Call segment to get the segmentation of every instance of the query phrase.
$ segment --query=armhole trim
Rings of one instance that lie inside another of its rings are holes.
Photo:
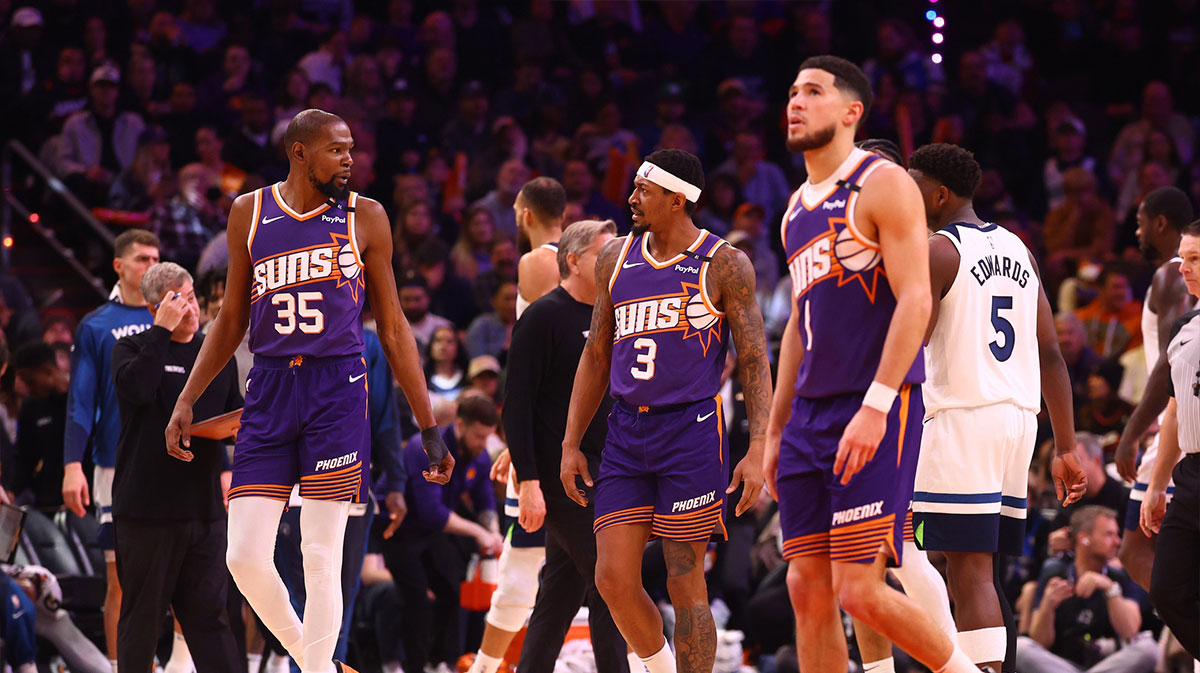
[[[700,291],[703,302],[708,310],[714,315],[721,317],[725,317],[725,312],[717,309],[713,304],[709,295],[707,283],[707,271],[712,262],[703,262],[700,271]],[[717,243],[710,248],[705,256],[712,258],[721,246],[728,243],[723,239],[718,239]]]
[[[634,238],[632,234],[628,234],[617,259],[611,276],[608,285],[611,298],[611,293],[628,252],[631,247]]]
[[[357,241],[356,228],[356,213],[355,206],[358,196],[358,192],[350,192],[348,201],[347,216],[348,227],[350,242],[356,265],[361,269],[365,269],[365,264],[363,261]]]
[[[253,264],[253,258],[252,245],[254,240],[261,213],[262,201],[262,189],[256,189],[253,194],[253,205],[252,220],[247,240],[247,248]]]
[[[875,251],[881,251],[878,241],[873,241],[864,235],[858,228],[855,221],[855,210],[861,190],[848,189],[847,203],[845,212],[847,228],[855,240],[863,246]],[[881,161],[874,161],[866,168],[854,183],[861,188],[870,174],[880,166],[891,162]]]

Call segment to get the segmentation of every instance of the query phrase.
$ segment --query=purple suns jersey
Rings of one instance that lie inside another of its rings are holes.
[[[248,240],[252,271],[249,347],[257,355],[272,357],[308,356],[318,358],[361,354],[364,349],[361,319],[365,288],[362,261],[355,235],[353,209],[358,195],[351,191],[345,210],[324,205],[299,215],[282,200],[278,184],[254,191],[254,216]]]
[[[693,402],[715,397],[719,391],[728,343],[728,331],[723,312],[717,310],[708,299],[706,277],[711,257],[726,241],[703,229],[687,251],[663,262],[653,259],[645,235],[627,235],[609,283],[615,314],[615,325],[611,364],[611,392],[613,397],[636,406],[659,406]]]
[[[781,226],[801,338],[805,349],[796,380],[796,394],[807,399],[866,392],[875,376],[896,303],[887,279],[879,246],[862,235],[855,226],[854,211],[860,189],[871,172],[888,161],[856,148],[830,177],[816,185],[806,183],[793,195]],[[924,380],[923,357],[919,352],[903,383],[918,384]]]

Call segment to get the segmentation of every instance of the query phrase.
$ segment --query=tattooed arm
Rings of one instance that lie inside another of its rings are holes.
[[[566,494],[579,505],[587,506],[585,492],[577,487],[576,476],[580,476],[589,488],[593,485],[586,459],[578,448],[582,437],[595,414],[608,387],[614,331],[614,312],[609,287],[609,281],[625,238],[610,239],[602,248],[596,261],[596,282],[598,293],[587,341],[578,366],[572,391],[563,443],[563,453],[560,468],[560,477]]]
[[[736,467],[727,493],[732,493],[741,482],[745,485],[735,513],[739,516],[757,501],[763,482],[763,453],[772,397],[772,386],[762,314],[755,297],[755,271],[748,257],[738,249],[723,245],[715,254],[708,270],[708,280],[719,293],[719,302],[726,314],[737,353],[738,369],[746,404],[749,423],[750,441],[748,453]]]

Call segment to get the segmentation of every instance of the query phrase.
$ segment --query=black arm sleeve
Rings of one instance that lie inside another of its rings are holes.
[[[126,337],[118,340],[113,348],[111,363],[117,395],[136,406],[143,406],[151,403],[157,395],[164,370],[164,364],[171,335],[171,331],[159,326],[153,326],[138,338]]]
[[[534,441],[534,424],[535,402],[549,352],[550,332],[553,328],[553,311],[536,310],[531,306],[514,327],[507,362],[507,379],[505,386],[502,419],[512,462],[519,481],[552,479],[558,475],[538,475]],[[546,308],[550,305],[544,303],[536,308]]]

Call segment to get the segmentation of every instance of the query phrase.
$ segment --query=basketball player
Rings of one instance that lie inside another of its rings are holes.
[[[779,382],[771,412],[764,469],[767,486],[779,503],[790,594],[797,621],[797,649],[801,671],[845,672],[848,656],[837,604],[937,673],[978,670],[910,599],[886,586],[883,575],[886,556],[902,561],[900,539],[909,502],[923,408],[919,384],[924,377],[920,350],[930,311],[927,243],[920,193],[902,168],[854,146],[854,134],[872,99],[869,82],[858,66],[832,55],[806,59],[789,91],[787,141],[790,151],[803,152],[809,180],[793,195],[781,228],[796,300],[783,339],[779,361]]]
[[[248,376],[245,410],[235,450],[229,508],[228,564],[235,581],[257,614],[306,673],[329,673],[353,670],[333,659],[342,613],[340,578],[344,532],[350,503],[364,501],[370,441],[361,314],[364,299],[370,299],[383,349],[416,415],[430,463],[425,479],[445,484],[454,465],[435,425],[412,333],[400,310],[392,272],[390,227],[382,205],[348,190],[354,140],[347,124],[337,116],[310,108],[295,115],[284,134],[290,168],[287,180],[237,198],[229,218],[230,261],[224,301],[166,430],[167,449],[175,457],[188,461],[193,403],[235,351],[249,323],[251,348],[256,361]],[[292,485],[298,482],[302,503],[300,524],[306,595],[303,623],[297,616],[274,564],[275,535]]]
[[[1189,294],[1180,269],[1179,247],[1183,228],[1194,219],[1193,207],[1187,195],[1176,187],[1169,186],[1154,190],[1144,198],[1137,211],[1137,235],[1141,251],[1149,259],[1165,260],[1155,273],[1145,298],[1142,320],[1143,346],[1149,375],[1142,398],[1130,418],[1119,441],[1114,461],[1122,477],[1134,482],[1125,518],[1119,558],[1124,568],[1136,583],[1148,591],[1155,552],[1154,539],[1144,534],[1139,522],[1140,509],[1158,451],[1158,437],[1154,439],[1142,457],[1141,464],[1137,465],[1137,447],[1146,431],[1167,406],[1170,369],[1166,359],[1161,357],[1169,343],[1171,326],[1193,306],[1195,299]],[[1166,496],[1168,500],[1173,496],[1174,484],[1168,481]]]
[[[922,195],[928,227],[935,233],[929,240],[932,310],[925,353],[928,379],[922,389],[926,406],[913,500],[916,539],[923,548],[946,554],[950,592],[955,598],[958,645],[973,662],[997,672],[1010,652],[1015,666],[1016,626],[1006,599],[994,584],[996,554],[1020,554],[1025,530],[1028,471],[1035,447],[1038,412],[1044,395],[1054,432],[1056,451],[1050,467],[1058,494],[1066,507],[1084,495],[1087,480],[1076,457],[1071,385],[1059,348],[1053,316],[1034,258],[1017,236],[997,225],[981,221],[971,203],[982,172],[971,153],[955,145],[939,143],[918,148],[909,159],[909,171]]]
[[[513,639],[526,622],[534,607],[539,583],[538,574],[545,560],[545,533],[540,524],[545,515],[546,507],[539,481],[534,479],[519,484],[514,464],[507,470],[505,512],[512,520],[498,564],[499,580],[493,596],[479,650],[468,673],[495,673]],[[521,257],[518,266],[517,319],[535,301],[559,285],[557,254],[566,203],[566,191],[556,179],[541,176],[525,184],[518,193],[513,205],[522,248],[526,242],[533,248]],[[532,521],[527,529],[518,523],[522,504]]]
[[[588,501],[576,482],[577,475],[590,487],[594,484],[579,442],[610,383],[614,406],[596,485],[594,526],[598,551],[595,582],[625,640],[652,673],[677,671],[658,610],[642,586],[641,569],[644,548],[651,535],[662,537],[669,592],[676,616],[675,645],[680,672],[712,671],[716,648],[716,631],[708,601],[703,559],[710,536],[724,533],[725,496],[745,484],[736,515],[750,509],[760,493],[763,440],[771,390],[762,317],[756,301],[754,269],[746,256],[712,233],[696,228],[691,219],[705,179],[699,159],[684,151],[672,149],[652,152],[637,171],[629,200],[634,228],[629,235],[609,241],[601,250],[596,269],[599,292],[587,341],[576,375],[563,444],[561,478],[565,492],[582,507]],[[719,391],[730,333],[734,339],[750,424],[750,448],[727,484],[729,452]]]
[[[950,609],[948,594],[942,575],[930,562],[925,551],[917,548],[912,525],[911,506],[906,514],[903,530],[903,563],[898,565],[894,563],[889,563],[889,570],[901,584],[905,594],[915,602],[933,619],[940,630],[945,633],[957,644],[957,632]],[[894,673],[894,661],[892,655],[892,643],[859,620],[854,619],[854,634],[865,673]],[[899,147],[891,140],[875,138],[856,141],[855,146],[866,151],[880,156],[900,166],[906,166]]]

